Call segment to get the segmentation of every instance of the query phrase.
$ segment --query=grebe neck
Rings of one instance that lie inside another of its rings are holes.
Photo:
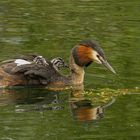
[[[73,85],[77,85],[82,84],[84,80],[84,76],[85,72],[84,71],[84,67],[82,67],[76,64],[74,60],[72,53],[69,60],[69,64],[71,73],[70,72],[71,81]]]

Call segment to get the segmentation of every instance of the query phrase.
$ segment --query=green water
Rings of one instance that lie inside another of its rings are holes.
[[[140,118],[139,120],[140,110],[140,92],[139,88],[140,82],[140,64],[139,66],[140,58],[140,17],[139,13],[140,5],[140,0],[119,0],[115,1],[111,0],[53,0],[0,0],[0,61],[24,54],[36,53],[50,58],[61,56],[68,62],[70,51],[75,44],[81,40],[89,38],[97,40],[101,45],[105,52],[107,59],[116,71],[118,75],[114,75],[101,66],[96,64],[93,64],[86,69],[85,82],[84,81],[85,91],[62,91],[56,92],[39,89],[24,89],[12,90],[0,89],[0,140],[57,140],[62,139],[67,140],[87,140],[91,139],[102,140],[102,139],[109,140],[125,140],[140,139]]]

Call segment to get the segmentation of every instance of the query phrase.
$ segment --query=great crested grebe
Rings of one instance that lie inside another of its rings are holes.
[[[62,75],[59,71],[54,68],[52,63],[48,63],[46,66],[35,63],[29,63],[17,66],[17,65],[14,61],[2,63],[0,66],[0,86],[5,86],[3,87],[12,86],[27,86],[25,85],[33,86],[31,85],[36,86],[36,85],[41,86],[66,86],[79,85],[83,84],[84,78],[84,68],[88,66],[93,62],[97,63],[102,64],[115,74],[115,71],[106,60],[104,53],[102,49],[97,42],[96,42],[92,40],[86,40],[82,41],[78,44],[72,49],[69,61],[70,75],[68,76]]]

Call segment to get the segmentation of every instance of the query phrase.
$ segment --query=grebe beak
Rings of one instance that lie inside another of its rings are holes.
[[[116,74],[115,70],[113,68],[107,61],[108,60],[105,60],[101,59],[103,60],[101,61],[104,66],[109,70],[115,74]]]
[[[101,64],[105,66],[105,67],[113,73],[116,74],[115,70],[113,68],[108,62],[105,57],[99,54],[98,52],[94,51],[93,50],[92,58],[93,56],[93,61],[99,64]]]

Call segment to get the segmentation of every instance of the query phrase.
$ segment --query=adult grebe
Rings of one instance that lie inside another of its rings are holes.
[[[102,64],[115,74],[114,70],[107,61],[105,57],[104,53],[102,49],[97,42],[96,42],[92,40],[85,40],[83,41],[82,41],[78,44],[72,49],[69,61],[70,75],[68,76],[63,75],[53,67],[52,63],[48,63],[46,66],[35,63],[26,64],[17,66],[17,65],[14,61],[2,63],[0,66],[0,86],[23,86],[30,85],[37,86],[35,85],[42,86],[64,86],[79,85],[83,83],[84,79],[84,68],[88,66],[93,62],[97,63]]]

